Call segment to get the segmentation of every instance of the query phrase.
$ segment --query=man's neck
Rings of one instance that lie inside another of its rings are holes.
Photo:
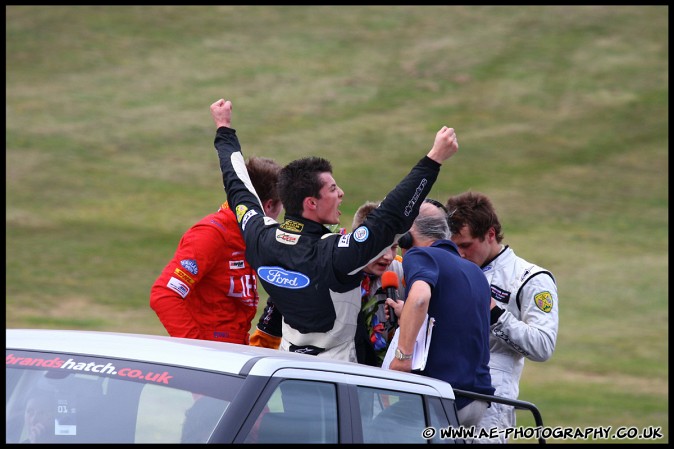
[[[488,262],[492,261],[502,252],[505,247],[505,245],[499,243],[495,243],[495,244],[491,246],[491,249],[490,254],[488,258]]]

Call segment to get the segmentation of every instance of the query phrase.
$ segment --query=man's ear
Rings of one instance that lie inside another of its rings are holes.
[[[315,198],[313,197],[306,197],[303,202],[304,209],[307,210],[312,210],[312,211],[316,209],[317,202]]]
[[[490,242],[490,243],[494,241],[496,237],[496,233],[494,227],[490,227],[487,232],[486,237],[488,242]]]

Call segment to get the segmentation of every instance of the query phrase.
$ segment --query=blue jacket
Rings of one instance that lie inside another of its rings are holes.
[[[455,244],[448,240],[438,240],[428,247],[414,247],[407,251],[403,258],[403,270],[408,291],[414,282],[420,280],[430,284],[432,291],[427,314],[435,320],[426,366],[421,374],[446,381],[456,388],[489,395],[494,393],[489,369],[490,287],[483,272],[477,265],[461,257]],[[456,400],[457,409],[461,409],[472,400],[458,396]]]

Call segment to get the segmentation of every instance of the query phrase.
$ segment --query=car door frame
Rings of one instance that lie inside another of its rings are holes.
[[[390,390],[400,392],[418,394],[422,396],[426,422],[429,423],[430,401],[439,401],[441,406],[438,410],[444,410],[445,426],[458,424],[458,417],[448,416],[457,412],[451,399],[443,398],[438,390],[423,382],[419,383],[316,369],[298,368],[289,367],[279,369],[269,377],[248,376],[240,392],[230,406],[222,427],[218,426],[210,441],[223,442],[242,443],[248,435],[260,414],[281,382],[285,380],[295,380],[325,382],[334,384],[336,388],[338,421],[338,444],[363,443],[363,435],[357,390],[359,386]],[[253,400],[255,405],[250,405]]]

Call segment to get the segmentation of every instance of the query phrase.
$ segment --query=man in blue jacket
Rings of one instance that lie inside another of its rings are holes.
[[[479,267],[461,257],[455,244],[449,240],[450,232],[446,212],[430,204],[425,204],[408,233],[412,240],[403,245],[403,271],[408,291],[399,322],[399,337],[395,355],[388,368],[408,372],[412,370],[415,342],[421,326],[429,316],[435,320],[426,363],[420,374],[448,381],[454,388],[490,395],[494,393],[489,368],[489,323],[490,287]],[[489,406],[488,402],[457,396],[456,403],[460,424],[465,427],[476,426]]]

